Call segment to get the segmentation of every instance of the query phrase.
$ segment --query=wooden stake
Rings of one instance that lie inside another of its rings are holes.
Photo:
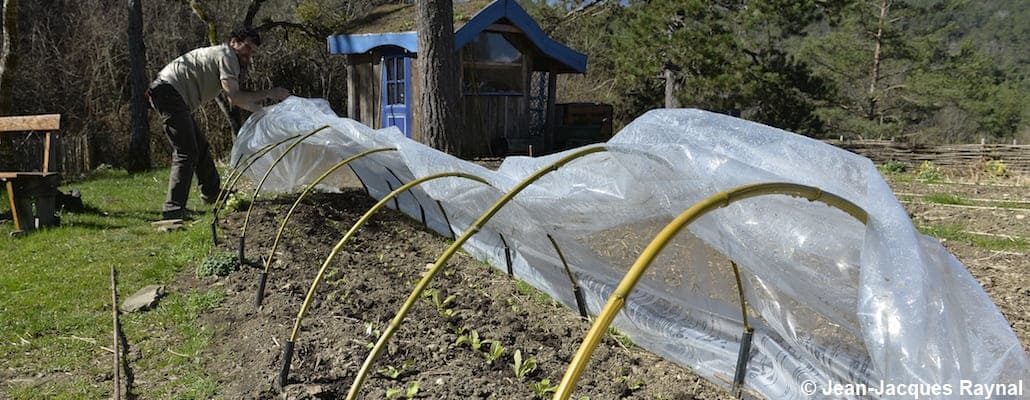
[[[119,339],[119,317],[116,282],[116,270],[112,266],[111,271],[112,305],[113,321],[114,377],[114,400],[121,400],[120,368],[121,370]]]
[[[42,163],[42,172],[45,174],[49,173],[49,165],[51,149],[51,132],[45,132],[44,153]]]
[[[22,223],[19,218],[18,211],[15,200],[15,192],[13,188],[13,184],[11,180],[6,180],[6,189],[10,204],[10,208],[15,227],[15,231],[19,231],[23,230]]]

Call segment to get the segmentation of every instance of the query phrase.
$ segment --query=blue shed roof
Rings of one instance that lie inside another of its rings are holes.
[[[543,31],[532,17],[514,0],[496,0],[477,12],[472,18],[455,32],[455,49],[460,49],[472,41],[489,26],[499,21],[504,20],[521,30],[530,41],[545,55],[566,67],[559,69],[583,74],[586,70],[587,56],[574,50],[551,38]],[[413,53],[417,53],[417,33],[413,31],[399,32],[334,35],[327,38],[328,47],[330,54],[362,54],[379,47],[390,46],[399,47]]]
[[[335,35],[328,37],[329,52],[332,54],[360,54],[365,53],[375,48],[387,46],[393,46],[400,47],[410,52],[417,53],[417,34],[413,31],[406,32],[373,34]]]

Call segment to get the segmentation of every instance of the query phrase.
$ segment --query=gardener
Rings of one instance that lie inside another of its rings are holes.
[[[260,34],[250,27],[232,31],[228,43],[193,50],[177,58],[165,66],[151,85],[148,94],[152,107],[159,113],[165,132],[173,150],[168,190],[162,213],[162,220],[180,220],[185,218],[186,205],[194,172],[197,177],[202,199],[208,204],[213,203],[220,190],[220,178],[212,158],[206,137],[194,120],[191,112],[218,96],[219,92],[224,91],[232,105],[253,112],[261,111],[261,102],[268,100],[281,101],[291,94],[285,89],[277,87],[267,90],[254,92],[241,90],[239,86],[240,67],[246,67],[261,44]]]

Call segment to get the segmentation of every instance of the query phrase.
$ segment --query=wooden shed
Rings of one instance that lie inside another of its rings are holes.
[[[467,156],[503,156],[509,154],[545,153],[555,150],[555,98],[557,73],[585,73],[587,57],[550,38],[515,0],[475,1],[455,1],[455,46],[461,65],[462,114]],[[348,116],[376,129],[395,125],[409,137],[423,142],[416,110],[422,89],[412,77],[419,73],[415,59],[418,54],[417,33],[414,29],[415,6],[410,4],[393,4],[376,8],[355,22],[354,27],[345,34],[330,36],[327,40],[330,53],[346,55],[348,68]]]

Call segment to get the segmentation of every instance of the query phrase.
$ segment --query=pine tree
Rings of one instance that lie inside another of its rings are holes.
[[[428,144],[432,147],[451,154],[463,155],[462,140],[458,129],[460,122],[459,71],[457,57],[454,50],[452,1],[448,0],[437,1],[419,0],[416,3],[416,25],[418,33],[418,61],[422,90],[422,97],[419,107],[421,129]]]
[[[632,116],[653,107],[679,105],[733,114],[786,129],[814,134],[821,129],[821,122],[814,113],[817,101],[827,96],[829,87],[807,67],[787,52],[785,44],[790,37],[803,34],[803,28],[819,15],[820,7],[815,1],[799,2],[780,0],[729,2],[656,0],[630,3],[619,23],[613,30],[613,66],[626,99],[618,106]]]

